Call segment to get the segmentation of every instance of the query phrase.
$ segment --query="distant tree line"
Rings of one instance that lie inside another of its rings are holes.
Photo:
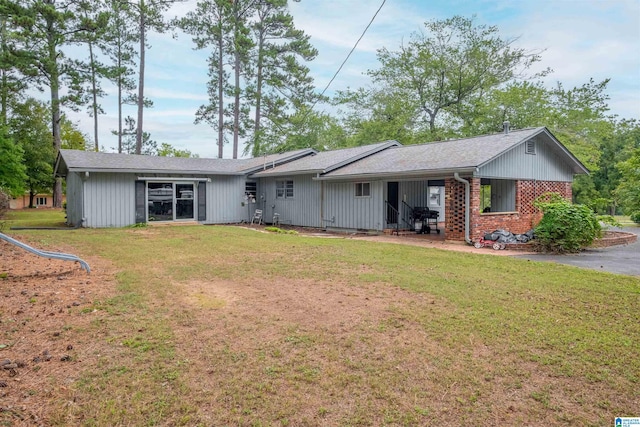
[[[107,95],[100,85],[109,81],[117,88],[118,128],[111,131],[118,137],[117,151],[141,154],[192,156],[190,150],[178,150],[164,142],[159,146],[144,129],[144,109],[153,106],[144,89],[148,33],[181,31],[192,38],[194,49],[207,52],[208,100],[195,111],[195,122],[210,124],[220,158],[225,144],[231,144],[234,159],[241,154],[257,155],[309,147],[321,150],[360,145],[392,139],[407,145],[497,132],[506,120],[515,128],[546,126],[592,171],[589,176],[579,176],[574,185],[575,199],[602,213],[639,212],[637,168],[640,146],[640,127],[636,119],[617,118],[609,113],[607,87],[609,80],[587,82],[569,89],[560,82],[550,88],[542,82],[553,70],[531,73],[532,65],[541,63],[543,51],[529,51],[517,47],[517,39],[503,37],[496,26],[478,25],[473,18],[459,17],[425,22],[423,32],[413,34],[396,49],[381,47],[377,54],[379,66],[366,72],[372,84],[339,92],[332,99],[320,96],[306,64],[318,55],[308,36],[295,26],[286,0],[200,0],[193,11],[175,19],[167,16],[170,7],[181,0],[0,0],[0,125],[1,186],[13,192],[23,191],[42,166],[32,167],[38,162],[51,164],[63,144],[101,150],[98,134],[101,100]],[[84,134],[81,142],[63,142],[64,109],[86,109],[94,124],[93,142]],[[40,149],[42,156],[34,159],[31,137],[22,127],[34,114],[46,114],[27,130],[51,133],[48,138],[39,138],[36,145],[50,144],[51,150]],[[24,96],[31,89],[46,91],[49,100],[45,105]],[[137,117],[123,116],[123,105],[136,105]],[[54,202],[59,205],[62,185],[54,185]],[[51,183],[50,168],[48,180],[36,179],[44,187]],[[78,59],[77,51],[86,53]]]

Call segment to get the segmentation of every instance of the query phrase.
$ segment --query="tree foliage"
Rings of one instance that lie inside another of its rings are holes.
[[[515,39],[507,39],[500,36],[496,26],[475,25],[474,18],[455,17],[447,19],[425,22],[426,33],[413,33],[409,42],[401,46],[397,52],[383,48],[378,51],[379,69],[368,71],[375,86],[381,86],[386,90],[399,91],[411,101],[415,114],[427,123],[433,140],[442,139],[443,135],[440,129],[446,120],[464,124],[468,110],[473,110],[476,104],[483,99],[490,90],[513,80],[540,59],[539,55],[514,46]]]
[[[195,158],[200,157],[196,154],[194,154],[190,151],[185,149],[178,149],[167,143],[161,143],[161,144],[157,151],[157,156],[170,157]]]
[[[63,105],[76,109],[81,102],[84,77],[80,63],[66,56],[63,49],[71,44],[79,42],[83,36],[96,30],[97,23],[81,16],[78,9],[79,2],[59,3],[54,0],[11,1],[6,0],[0,4],[2,14],[15,29],[15,33],[20,42],[13,47],[11,57],[12,61],[11,66],[25,76],[39,88],[49,88],[51,117],[52,143],[54,154],[56,156],[61,146],[60,130],[61,110]],[[62,188],[60,180],[54,180],[53,201],[55,207],[61,207],[62,195]]]
[[[617,165],[621,175],[620,182],[614,193],[618,196],[626,214],[630,215],[634,221],[640,223],[640,145],[634,148],[630,157]]]
[[[14,113],[9,122],[11,137],[23,150],[23,162],[27,176],[25,188],[30,192],[30,207],[33,207],[33,199],[36,194],[49,191],[53,183],[53,166],[55,158],[54,148],[52,142],[52,133],[48,120],[51,116],[50,107],[43,103],[30,97],[23,103],[16,106]]]
[[[309,68],[303,63],[314,60],[318,52],[310,43],[310,37],[294,26],[293,17],[288,13],[287,0],[271,0],[257,3],[254,21],[249,24],[252,36],[254,48],[250,51],[251,67],[251,83],[248,88],[248,93],[255,109],[253,134],[247,143],[245,151],[257,156],[269,151],[269,145],[264,146],[264,134],[273,133],[274,128],[279,129],[284,118],[289,116],[288,111],[299,111],[315,98],[312,78],[309,75]]]
[[[25,182],[27,178],[25,166],[23,162],[24,151],[20,145],[15,143],[9,135],[4,127],[0,127],[0,157],[2,164],[0,168],[0,190],[4,190],[10,195],[14,197],[24,193],[25,189]]]
[[[241,0],[230,2],[226,0],[204,0],[197,3],[197,8],[178,21],[179,26],[191,36],[196,49],[209,49],[208,67],[209,77],[207,88],[210,102],[201,106],[196,114],[196,123],[205,122],[212,126],[217,133],[218,158],[223,156],[223,144],[233,140],[233,158],[238,157],[240,137],[246,140],[245,152],[258,155],[278,149],[282,144],[289,119],[314,98],[312,80],[309,76],[309,69],[302,63],[314,59],[317,54],[304,32],[295,28],[292,17],[288,12],[287,0]]]
[[[157,141],[151,139],[150,133],[143,132],[142,139],[142,144],[140,148],[138,147],[137,140],[137,128],[135,118],[128,116],[124,119],[125,126],[120,136],[121,146],[117,148],[123,153],[131,154],[156,155],[158,150]],[[113,134],[116,134],[116,131],[112,131]]]

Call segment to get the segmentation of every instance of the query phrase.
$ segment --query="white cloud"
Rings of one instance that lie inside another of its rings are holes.
[[[145,95],[151,99],[155,99],[160,98],[172,100],[188,100],[201,102],[205,102],[209,99],[206,93],[193,93],[177,90],[160,88],[158,87],[150,87],[145,90]]]

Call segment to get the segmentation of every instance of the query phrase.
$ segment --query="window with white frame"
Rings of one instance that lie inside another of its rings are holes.
[[[294,198],[294,187],[293,180],[276,180],[276,198]]]
[[[368,182],[364,182],[362,183],[355,183],[355,196],[358,197],[369,197],[371,196],[370,187],[370,183]]]
[[[36,200],[36,206],[46,206],[47,204],[47,198],[45,197],[37,197]]]

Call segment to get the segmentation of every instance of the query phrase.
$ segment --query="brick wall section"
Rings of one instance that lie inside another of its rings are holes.
[[[480,213],[480,178],[462,177],[470,181],[470,237],[474,242],[486,233],[498,229],[502,229],[517,234],[524,233],[537,225],[543,214],[533,206],[534,199],[547,192],[556,192],[571,200],[571,183],[565,182],[539,181],[516,181],[516,211],[508,213]],[[445,180],[445,235],[448,240],[464,240],[464,185],[452,178]]]
[[[465,188],[464,184],[459,182],[453,178],[447,178],[445,181],[445,218],[444,231],[445,235],[448,240],[464,240],[465,232]]]

